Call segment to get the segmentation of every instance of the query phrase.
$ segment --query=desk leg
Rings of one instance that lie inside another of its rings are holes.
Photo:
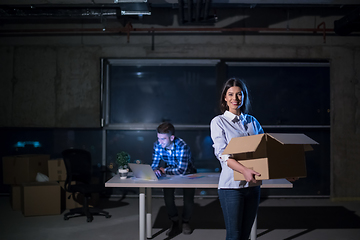
[[[256,240],[257,238],[257,216],[255,216],[255,219],[251,230],[250,239],[252,240]]]
[[[147,188],[146,191],[146,235],[148,239],[152,238],[152,190],[151,188]]]
[[[145,188],[140,188],[139,191],[139,238],[140,240],[144,240],[146,239],[145,236]]]

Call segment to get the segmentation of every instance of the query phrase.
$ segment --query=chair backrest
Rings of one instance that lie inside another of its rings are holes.
[[[67,149],[62,152],[62,155],[67,173],[67,177],[65,182],[65,186],[66,190],[70,190],[69,185],[72,181],[76,181],[78,183],[80,182],[86,184],[90,184],[91,182],[92,170],[91,155],[88,151],[81,149]]]

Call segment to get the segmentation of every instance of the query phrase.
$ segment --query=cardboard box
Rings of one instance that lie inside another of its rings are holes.
[[[65,202],[65,209],[68,210],[70,209],[82,207],[84,203],[84,195],[79,193],[75,193],[74,196],[72,193],[68,192],[66,192],[65,187],[65,182],[60,182],[60,186],[62,187],[62,191],[64,191],[65,192],[64,197],[61,201]],[[90,207],[94,207],[98,205],[100,197],[100,194],[98,193],[93,193],[92,192],[91,197],[89,200],[89,205]],[[98,180],[94,178],[93,183],[98,183]]]
[[[11,206],[13,210],[21,210],[22,203],[21,198],[21,186],[19,185],[12,185],[11,188],[11,197],[10,195]]]
[[[36,181],[36,176],[38,172],[43,174],[47,176],[48,174],[48,161],[51,155],[39,155],[34,154],[30,155],[26,155],[6,156],[2,158],[3,162],[3,184],[19,185],[23,183]]]
[[[28,183],[22,183],[22,212],[24,216],[54,215],[61,214],[61,190],[60,185],[56,182],[32,182]]]
[[[237,160],[246,167],[254,170],[260,173],[261,177],[256,177],[257,180],[273,179],[292,177],[306,177],[306,172],[305,151],[312,150],[311,144],[318,144],[317,142],[303,134],[292,134],[270,133],[234,138],[230,141],[223,154],[231,154]],[[234,179],[238,181],[241,180],[245,180],[243,174],[242,174],[234,170]]]
[[[49,181],[65,181],[66,179],[66,170],[64,162],[62,158],[58,158],[60,159],[52,159],[48,160],[48,171]]]

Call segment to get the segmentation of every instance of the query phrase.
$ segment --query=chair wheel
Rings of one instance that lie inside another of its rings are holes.
[[[107,215],[104,217],[108,218],[111,218],[111,215]]]
[[[93,218],[87,218],[87,222],[92,222]]]
[[[69,220],[69,217],[64,216],[64,220]]]

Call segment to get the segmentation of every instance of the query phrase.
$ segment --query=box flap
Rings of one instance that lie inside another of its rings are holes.
[[[313,149],[311,145],[307,144],[305,144],[304,147],[304,151],[312,151]]]
[[[268,133],[269,136],[273,138],[279,142],[283,144],[320,144],[318,143],[304,134],[296,134],[278,133]]]
[[[264,135],[265,134],[260,134],[256,135],[253,135],[244,137],[240,137],[232,138],[222,154],[233,154],[249,152],[255,152],[262,139]]]

